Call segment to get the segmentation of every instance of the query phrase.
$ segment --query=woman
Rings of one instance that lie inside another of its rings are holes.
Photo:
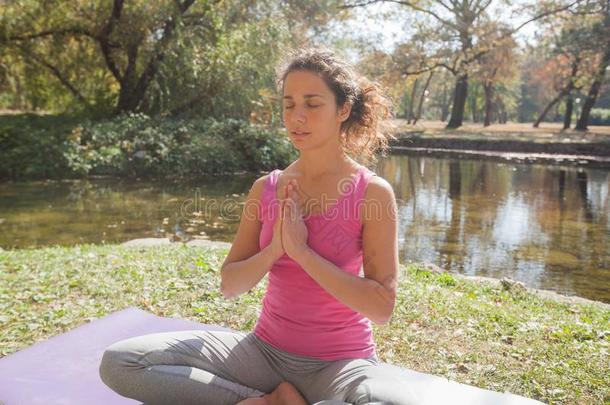
[[[279,72],[278,82],[282,96],[284,125],[300,157],[283,170],[275,170],[255,181],[249,192],[235,239],[221,269],[221,289],[225,297],[232,298],[250,290],[269,272],[268,286],[260,316],[253,332],[185,331],[152,334],[120,341],[107,348],[99,370],[103,381],[120,394],[150,403],[261,405],[265,404],[354,403],[414,404],[413,396],[398,375],[398,367],[380,362],[375,351],[371,321],[381,325],[390,319],[395,301],[398,268],[396,202],[389,183],[355,160],[371,161],[376,150],[386,148],[390,134],[382,127],[390,115],[389,102],[381,93],[377,85],[357,76],[347,64],[326,49],[306,48],[295,52]]]

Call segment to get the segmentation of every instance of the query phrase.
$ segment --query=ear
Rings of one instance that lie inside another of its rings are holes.
[[[345,102],[342,107],[341,106],[338,110],[338,120],[340,123],[346,121],[350,115],[352,106],[349,102]]]

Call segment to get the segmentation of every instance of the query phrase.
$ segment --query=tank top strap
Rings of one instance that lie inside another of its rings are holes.
[[[358,170],[358,174],[356,180],[356,184],[354,192],[354,196],[356,200],[364,199],[366,188],[369,182],[372,177],[377,175],[376,173],[364,166],[363,166]]]
[[[263,220],[268,219],[273,215],[271,204],[275,201],[276,197],[276,192],[278,179],[282,169],[275,169],[269,172],[265,181],[260,203],[259,212]]]
[[[361,225],[360,212],[360,206],[365,203],[365,198],[366,188],[372,177],[378,175],[373,171],[364,166],[362,166],[358,171],[356,178],[355,188],[352,197],[353,199],[350,205],[353,209],[352,213],[352,217],[356,223],[356,225]]]
[[[264,192],[264,196],[267,200],[271,200],[276,197],[277,184],[279,176],[281,172],[281,169],[274,169],[269,173],[265,183]]]

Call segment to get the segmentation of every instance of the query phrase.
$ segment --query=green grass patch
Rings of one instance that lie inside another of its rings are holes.
[[[391,321],[385,325],[373,325],[380,358],[384,361],[495,391],[506,391],[538,399],[549,404],[602,404],[610,401],[610,380],[608,348],[610,341],[610,311],[602,305],[562,303],[521,290],[491,286],[487,283],[445,273],[433,273],[415,265],[401,268],[396,305]],[[218,270],[228,250],[176,245],[150,248],[131,248],[118,245],[86,245],[25,250],[0,251],[0,358],[103,316],[132,305],[161,316],[171,316],[248,331],[252,330],[258,317],[267,282],[267,277],[248,293],[227,301],[219,291],[220,280]]]

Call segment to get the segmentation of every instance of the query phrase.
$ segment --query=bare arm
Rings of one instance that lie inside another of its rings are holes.
[[[362,217],[363,225],[363,262],[364,278],[347,273],[309,248],[303,250],[296,260],[313,279],[332,295],[347,306],[364,315],[377,324],[386,324],[391,318],[395,303],[399,262],[398,260],[396,202],[391,185],[385,180],[378,177],[371,180],[367,188],[365,199],[365,210]]]
[[[259,244],[259,236],[262,225],[261,220],[257,214],[259,209],[266,175],[255,181],[248,194],[242,213],[239,227],[230,250],[221,267],[221,291],[226,299],[230,299],[247,292],[257,285],[264,276],[270,269],[275,261],[283,254],[277,251],[271,243],[261,251]]]

